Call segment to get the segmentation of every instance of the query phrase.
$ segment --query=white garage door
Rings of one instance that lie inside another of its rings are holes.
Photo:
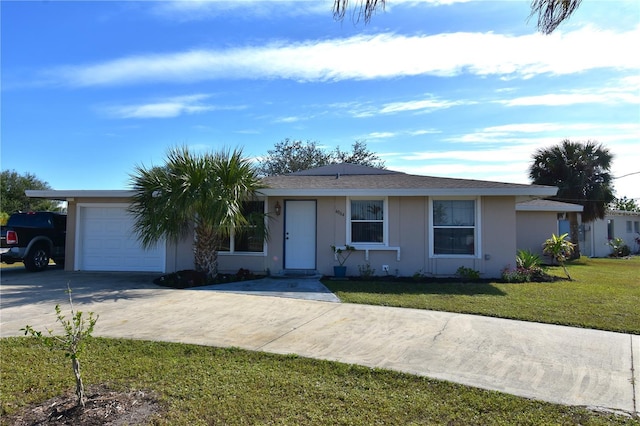
[[[143,249],[132,230],[133,220],[132,216],[127,213],[126,206],[80,206],[79,211],[79,222],[77,252],[76,251],[77,269],[88,271],[164,271],[165,249],[165,243],[159,243],[156,247],[149,249]]]

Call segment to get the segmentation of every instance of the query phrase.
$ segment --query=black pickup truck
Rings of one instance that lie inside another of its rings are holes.
[[[66,214],[51,212],[29,212],[27,213],[15,213],[11,215],[6,226],[1,227],[0,236],[0,261],[10,264],[17,262],[23,262],[28,271],[42,271],[47,267],[51,258],[58,265],[63,265],[65,254],[66,224]]]

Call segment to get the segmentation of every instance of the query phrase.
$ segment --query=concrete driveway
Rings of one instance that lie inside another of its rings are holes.
[[[258,292],[259,285],[243,293],[218,290],[214,287],[189,290],[171,290],[151,284],[155,274],[65,272],[53,269],[40,273],[28,273],[21,269],[2,270],[0,296],[0,335],[4,337],[21,335],[19,329],[28,323],[36,328],[55,327],[54,307],[57,302],[66,307],[66,284],[70,282],[77,310],[94,312],[100,315],[95,331],[96,336],[156,340],[226,347],[230,346],[283,354],[294,353],[303,356],[396,370],[552,402],[638,413],[636,401],[640,401],[640,336],[625,334],[442,312],[348,304],[288,297],[268,297],[269,292]]]

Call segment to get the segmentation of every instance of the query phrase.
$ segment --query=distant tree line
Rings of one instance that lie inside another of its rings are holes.
[[[59,203],[54,201],[30,198],[25,195],[25,190],[46,190],[51,189],[48,183],[38,178],[32,173],[19,174],[16,170],[2,170],[0,177],[0,204],[3,218],[7,218],[10,214],[21,211],[60,211]]]

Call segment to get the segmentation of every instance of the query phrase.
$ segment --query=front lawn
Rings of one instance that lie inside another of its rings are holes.
[[[444,282],[423,283],[384,281],[324,281],[325,285],[339,297],[343,302],[434,310],[474,314],[606,330],[640,334],[640,255],[631,258],[615,259],[611,258],[599,259],[584,258],[568,263],[568,269],[574,281],[561,280],[547,283],[470,283]],[[546,272],[559,277],[564,277],[561,267],[549,267]]]
[[[82,366],[85,385],[104,384],[115,390],[138,390],[154,392],[163,408],[152,424],[163,425],[252,425],[256,424],[299,425],[443,424],[456,425],[640,425],[637,419],[593,412],[584,409],[534,401],[493,391],[488,391],[406,374],[332,362],[232,349],[224,349],[181,344],[99,338],[90,340]],[[0,340],[1,359],[0,372],[0,423],[8,424],[7,416],[32,403],[39,402],[73,389],[74,383],[68,361],[63,354],[45,349],[30,338],[9,338]]]

